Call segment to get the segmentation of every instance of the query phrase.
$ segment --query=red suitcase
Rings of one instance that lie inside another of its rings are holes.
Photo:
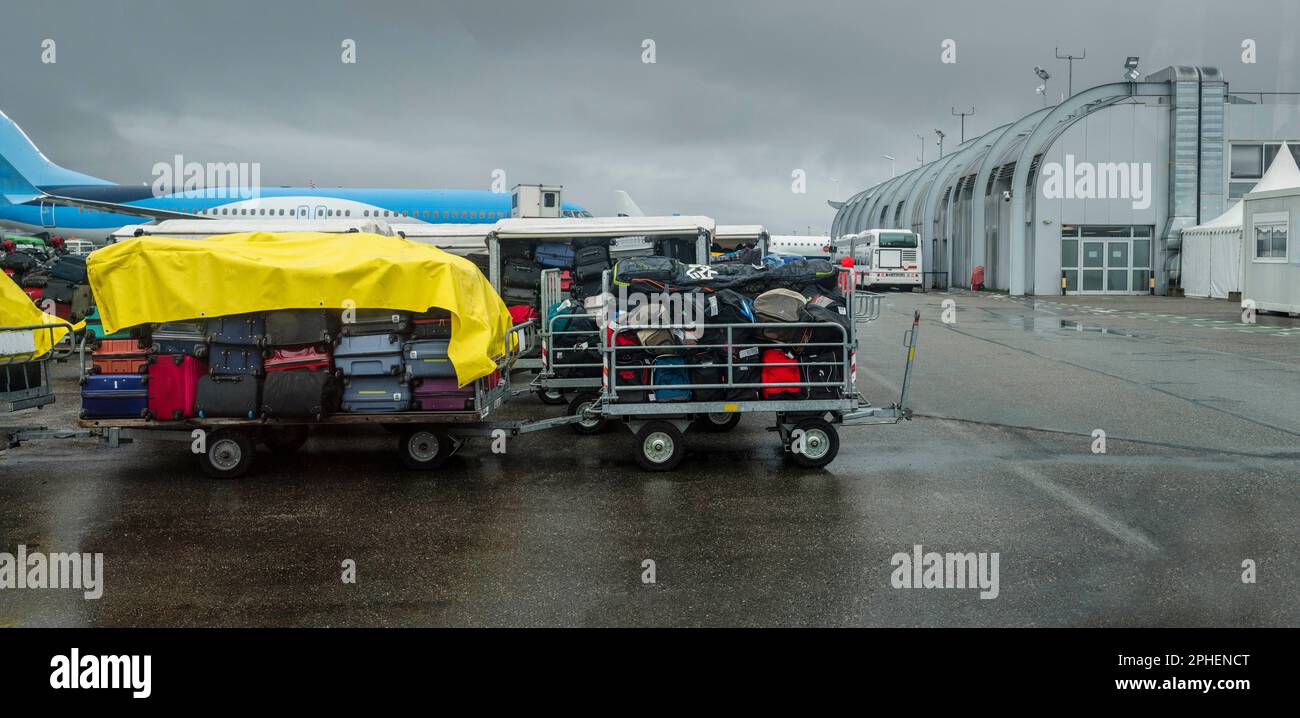
[[[173,420],[195,416],[198,387],[200,378],[208,373],[208,364],[191,356],[178,354],[150,355],[147,376],[148,410],[151,418],[159,420]]]
[[[797,384],[802,382],[799,362],[783,349],[764,349],[761,356],[762,363],[761,378],[763,384]],[[768,400],[799,399],[803,388],[796,386],[761,388],[762,399]]]
[[[55,316],[62,319],[71,321],[71,303],[55,302]]]
[[[23,291],[34,303],[38,303],[44,297],[44,289],[39,287],[24,287]]]
[[[279,347],[274,349],[264,361],[264,368],[266,372],[291,370],[332,371],[332,365],[330,353],[318,351],[315,345],[307,345],[296,347]]]

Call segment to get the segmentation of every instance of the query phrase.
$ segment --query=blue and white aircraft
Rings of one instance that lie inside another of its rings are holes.
[[[375,218],[407,223],[491,223],[511,215],[511,194],[483,190],[266,187],[254,187],[249,191],[174,190],[158,191],[157,184],[121,185],[64,168],[47,159],[18,125],[0,111],[0,224],[25,232],[43,232],[101,242],[121,227],[150,219],[251,219],[273,217],[285,219]],[[563,217],[591,217],[591,213],[566,201],[561,207]]]

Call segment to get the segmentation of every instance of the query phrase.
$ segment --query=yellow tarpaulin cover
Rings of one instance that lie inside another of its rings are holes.
[[[52,331],[38,329],[32,330],[36,350],[35,357],[40,357],[50,352],[52,346],[67,334],[69,327],[80,329],[83,324],[72,325],[60,318],[43,312],[35,305],[30,297],[8,276],[4,275],[0,283],[0,327],[47,325],[62,325]]]
[[[503,354],[511,320],[504,303],[474,263],[429,245],[369,233],[257,233],[223,235],[199,240],[139,236],[92,252],[86,265],[106,333],[145,324],[293,308],[382,308],[420,313],[434,306],[451,312],[453,332],[448,354],[462,386],[495,370],[494,358]]]

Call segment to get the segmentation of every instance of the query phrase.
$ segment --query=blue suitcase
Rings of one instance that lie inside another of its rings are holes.
[[[230,375],[244,375],[259,376],[264,373],[263,352],[256,347],[249,346],[218,344],[212,344],[208,350],[209,372],[211,376]]]
[[[689,371],[684,366],[686,362],[683,358],[675,356],[660,356],[655,359],[652,377],[652,385],[687,385],[691,383]],[[662,402],[683,402],[690,401],[692,394],[690,389],[659,388],[654,390],[651,401]]]
[[[536,246],[535,259],[537,264],[549,268],[572,268],[576,257],[576,249],[568,243],[543,243]]]
[[[404,378],[379,376],[353,376],[345,379],[342,400],[342,411],[350,413],[387,413],[407,411],[411,408],[412,398],[409,384]]]
[[[385,334],[342,336],[334,352],[335,365],[343,376],[374,376],[378,377],[399,375],[403,372],[402,353],[402,337],[396,334]]]
[[[145,376],[140,374],[91,374],[84,378],[81,389],[82,407],[80,415],[84,419],[99,418],[141,418],[147,413],[148,407],[147,381]]]
[[[265,337],[265,318],[260,314],[244,314],[211,318],[206,321],[206,330],[209,343],[216,344],[259,347],[263,342]]]
[[[435,339],[433,340],[410,341],[405,344],[403,359],[408,376],[422,378],[456,378],[455,368],[448,356],[449,340]]]

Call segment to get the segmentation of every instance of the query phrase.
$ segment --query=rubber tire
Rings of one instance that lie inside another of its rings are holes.
[[[284,427],[268,428],[263,438],[265,445],[274,452],[278,454],[282,453],[286,454],[298,452],[310,437],[310,427],[306,425],[289,425]]]
[[[663,421],[653,421],[647,423],[636,434],[635,445],[636,457],[639,465],[644,469],[650,471],[670,471],[675,469],[681,462],[685,455],[686,451],[683,435],[673,424]],[[672,454],[665,460],[657,462],[646,455],[646,444],[654,434],[663,434],[672,442]]]
[[[398,435],[398,451],[404,467],[414,470],[434,470],[440,468],[452,454],[453,444],[450,437],[444,429],[419,425],[406,428]],[[432,448],[434,453],[424,456],[417,456],[411,451],[412,443],[422,439],[435,441],[437,446],[431,447],[426,443],[422,445],[427,449]]]
[[[730,431],[736,427],[740,422],[743,416],[742,412],[725,412],[727,419],[725,423],[718,423],[712,418],[715,414],[701,414],[696,416],[693,426],[697,427],[703,431],[713,433],[722,433]]]
[[[564,397],[564,392],[560,390],[548,390],[554,392],[554,396],[549,395],[546,389],[538,388],[535,392],[541,402],[548,405],[565,405],[569,402]]]
[[[822,468],[831,463],[837,456],[840,443],[837,430],[832,424],[820,418],[807,418],[798,422],[794,427],[793,431],[803,431],[807,441],[807,434],[814,431],[825,437],[829,445],[823,454],[813,457],[803,452],[796,452],[792,449],[786,454],[798,465],[807,468]]]
[[[207,438],[206,452],[198,457],[202,470],[210,477],[220,479],[231,479],[240,477],[247,473],[253,462],[255,447],[253,442],[245,432],[226,429],[211,432]],[[213,464],[212,457],[217,450],[232,448],[226,443],[230,441],[239,453],[237,463],[226,470]]]
[[[568,406],[568,415],[572,416],[577,415],[582,407],[597,402],[599,397],[596,393],[584,392],[576,395]],[[593,435],[603,433],[608,427],[609,423],[607,419],[600,419],[590,426],[582,423],[574,423],[569,425],[574,432],[580,435]]]

